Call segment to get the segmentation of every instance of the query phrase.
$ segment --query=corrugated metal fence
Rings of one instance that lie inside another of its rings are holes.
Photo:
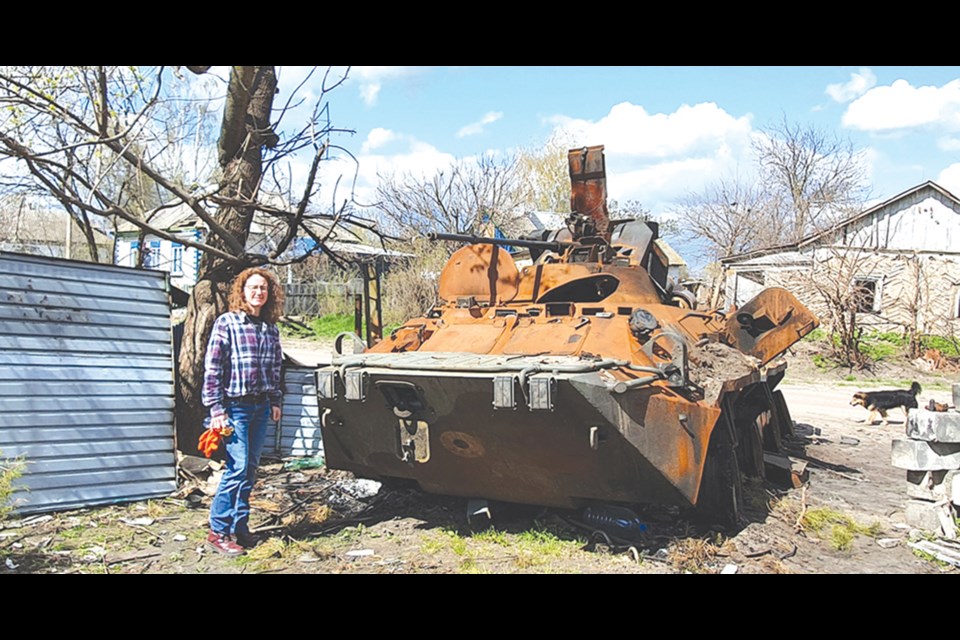
[[[20,514],[165,496],[175,490],[173,361],[167,281],[165,273],[0,252],[0,449],[5,457],[23,456],[27,469],[13,498]]]
[[[264,454],[278,456],[305,456],[309,457],[322,456],[324,452],[320,429],[315,377],[315,368],[286,366],[283,374],[284,386],[283,413],[279,433],[273,422],[269,424]]]

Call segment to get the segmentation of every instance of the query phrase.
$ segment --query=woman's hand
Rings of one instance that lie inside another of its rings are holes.
[[[208,429],[217,429],[222,430],[226,429],[227,425],[227,421],[226,414],[222,414],[211,418],[209,424]]]
[[[281,419],[282,415],[282,411],[280,406],[271,406],[271,418],[274,422],[279,423]]]

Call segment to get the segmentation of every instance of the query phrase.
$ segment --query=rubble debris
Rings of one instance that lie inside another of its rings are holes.
[[[944,540],[933,541],[929,540],[920,540],[907,543],[910,547],[932,555],[938,560],[960,567],[960,546],[955,542]]]
[[[204,479],[214,470],[214,466],[208,458],[183,454],[178,451],[178,469],[182,472],[196,479]]]
[[[704,402],[712,405],[716,403],[725,381],[747,377],[757,370],[758,360],[728,345],[718,342],[708,342],[704,344],[699,344],[690,349],[688,374],[691,381],[704,389]]]
[[[319,454],[313,457],[297,458],[284,462],[283,469],[287,471],[291,471],[309,469],[319,469],[325,467],[325,461],[323,456]]]
[[[107,554],[103,556],[103,560],[107,565],[116,564],[160,556],[162,550],[155,549],[138,550],[113,554]]]
[[[350,481],[345,481],[340,483],[339,488],[353,497],[361,500],[375,496],[380,490],[382,486],[380,482],[373,480],[360,478]]]
[[[766,477],[770,480],[786,487],[799,488],[809,480],[809,472],[807,468],[807,462],[799,459],[767,452],[763,453]]]
[[[321,558],[310,552],[308,552],[303,554],[297,558],[297,562],[302,563],[313,563],[321,561]]]

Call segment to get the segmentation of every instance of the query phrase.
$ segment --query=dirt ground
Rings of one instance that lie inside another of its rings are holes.
[[[904,418],[895,412],[888,426],[865,424],[866,410],[848,405],[854,390],[879,388],[888,382],[918,379],[924,387],[920,401],[951,402],[950,383],[958,380],[957,375],[925,374],[905,364],[863,374],[821,370],[809,364],[809,354],[794,352],[782,388],[796,426],[796,435],[785,443],[789,456],[806,463],[810,478],[802,487],[786,489],[767,480],[749,482],[745,490],[747,523],[734,530],[699,525],[677,508],[651,507],[637,512],[646,529],[623,538],[584,523],[581,513],[512,505],[491,505],[492,526],[471,528],[463,499],[425,495],[413,489],[390,487],[325,468],[310,460],[265,460],[253,498],[253,524],[262,541],[243,558],[226,558],[204,548],[206,516],[217,473],[208,469],[191,478],[185,471],[180,492],[164,499],[10,519],[0,524],[0,573],[161,573],[166,574],[227,573],[640,573],[930,574],[957,571],[954,567],[914,553],[907,542],[931,535],[905,525],[906,472],[890,465],[891,440],[904,433]],[[313,345],[289,342],[287,350],[309,365],[327,357]]]

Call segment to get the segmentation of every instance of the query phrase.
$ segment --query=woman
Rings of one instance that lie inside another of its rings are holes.
[[[210,530],[206,543],[218,552],[228,555],[242,555],[245,547],[255,546],[256,542],[249,532],[250,496],[265,438],[268,418],[278,423],[281,418],[281,374],[282,352],[276,323],[283,310],[283,291],[275,276],[265,269],[254,267],[242,271],[232,283],[228,301],[229,311],[219,316],[214,323],[206,353],[202,402],[210,411],[209,429],[227,430],[224,435],[226,467],[210,509]]]

